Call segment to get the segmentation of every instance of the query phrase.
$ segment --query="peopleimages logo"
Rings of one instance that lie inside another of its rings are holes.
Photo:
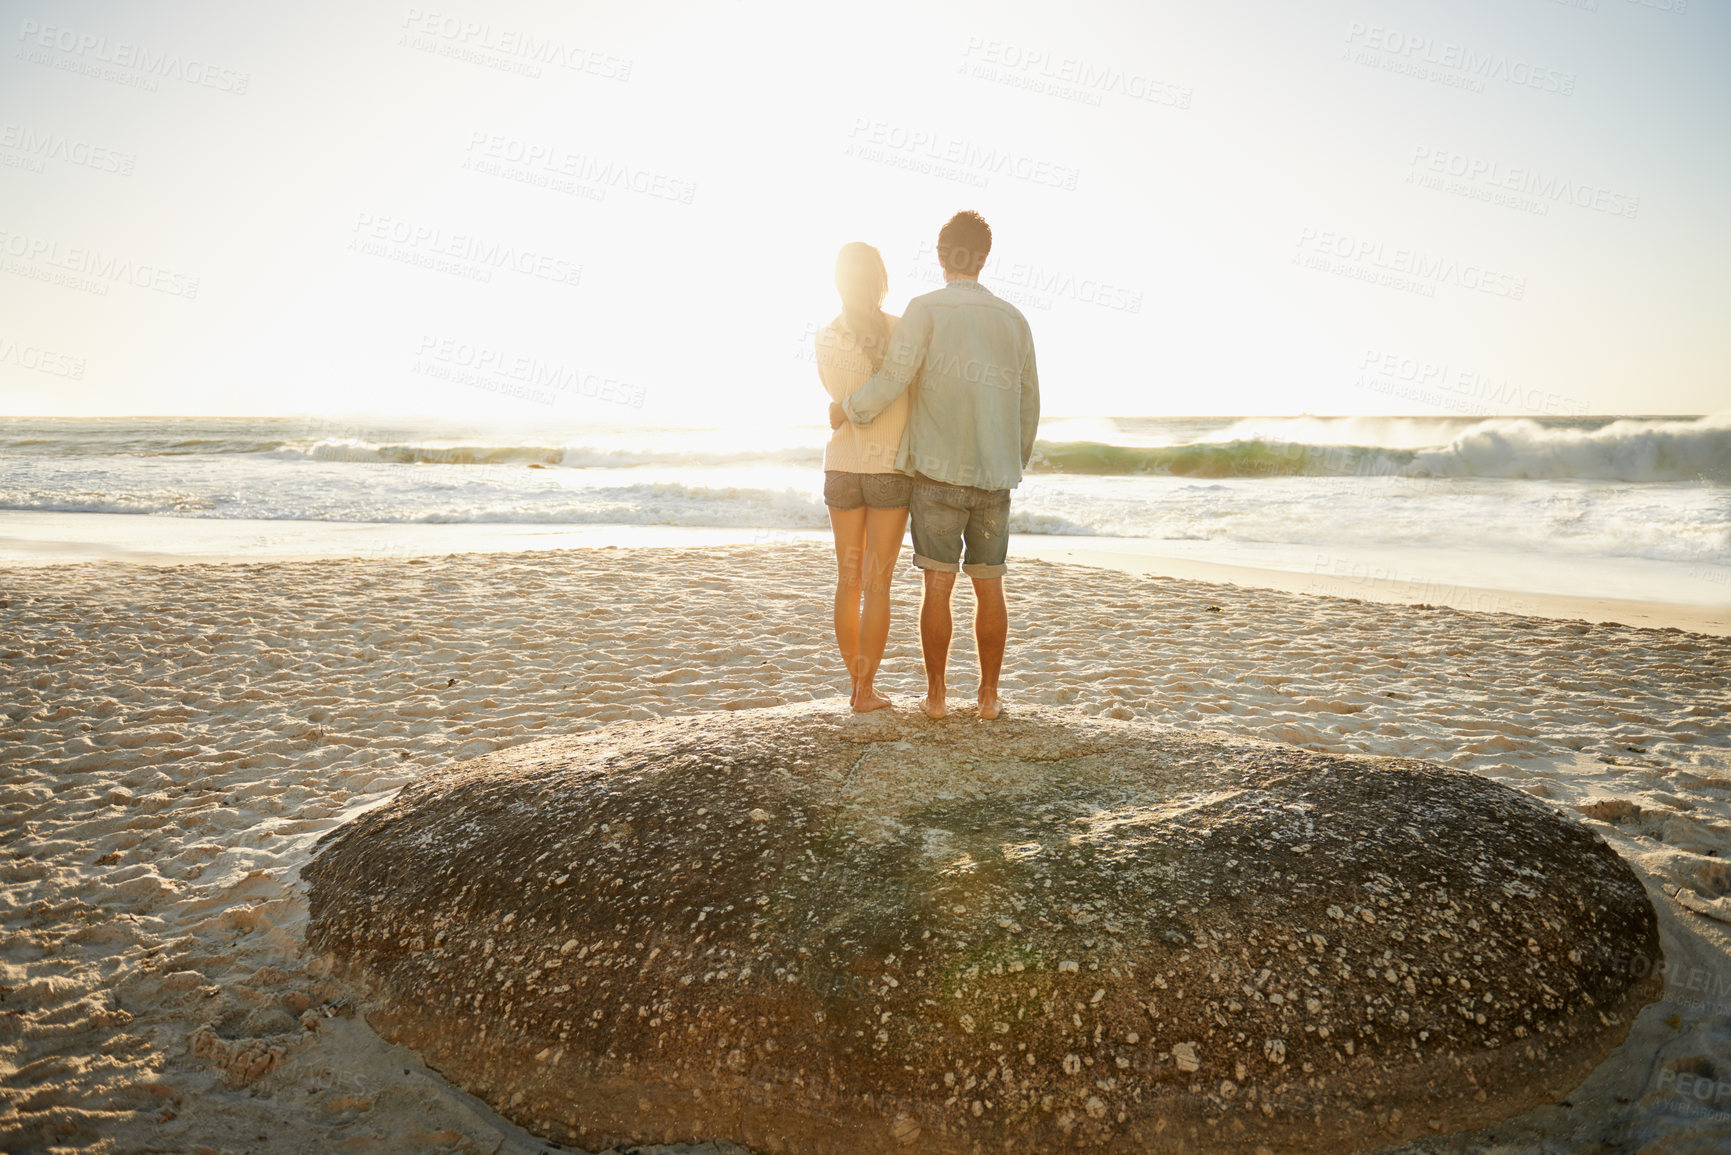
[[[50,281],[55,274],[88,277],[96,280],[69,285],[87,291],[95,288],[106,294],[104,282],[121,283],[186,299],[196,299],[200,283],[199,278],[85,246],[62,246],[59,241],[0,230],[0,255],[23,262],[15,269],[9,265],[6,271]]]
[[[0,365],[9,364],[20,368],[53,376],[74,380],[82,379],[85,373],[86,359],[31,345],[24,345],[14,339],[0,336]]]
[[[349,246],[351,250],[483,281],[490,281],[492,270],[505,270],[557,284],[576,286],[582,281],[582,264],[557,256],[488,239],[469,232],[455,232],[399,218],[362,212],[357,216]]]
[[[1451,258],[1435,257],[1414,249],[1389,246],[1380,241],[1308,227],[1301,229],[1294,263],[1319,268],[1313,261],[1334,261],[1337,266],[1326,271],[1347,272],[1369,280],[1387,276],[1392,287],[1450,285],[1515,301],[1524,299],[1526,279]]]
[[[524,66],[529,75],[538,76],[540,71],[532,66],[544,64],[624,83],[630,79],[633,61],[527,31],[410,7],[401,22],[405,46],[486,65],[512,61]],[[487,59],[488,55],[499,58],[497,62]]]
[[[1395,71],[1410,71],[1424,79],[1433,79],[1426,69],[1439,69],[1476,82],[1499,81],[1561,95],[1574,94],[1576,74],[1562,72],[1495,52],[1485,52],[1449,42],[1356,21],[1349,23],[1347,56],[1355,62]],[[1354,47],[1362,50],[1359,56],[1351,55]]]
[[[1098,106],[1105,94],[1180,109],[1189,109],[1194,90],[1155,78],[1149,74],[1027,48],[1008,42],[971,37],[962,53],[964,74]]]
[[[639,195],[688,205],[693,202],[697,183],[613,160],[569,150],[558,145],[477,131],[471,133],[463,168],[478,172],[571,193],[602,199],[608,189],[622,189]]]
[[[1513,166],[1440,148],[1422,145],[1414,148],[1409,182],[1425,184],[1424,176],[1451,177],[1466,184],[1531,198],[1540,203],[1567,203],[1583,209],[1634,219],[1639,211],[1640,199],[1588,183],[1572,181],[1528,167]]]
[[[1014,295],[1001,291],[1006,287],[1023,289],[1036,296],[1036,302],[1041,295],[1068,299],[1081,303],[1129,313],[1140,313],[1144,297],[1143,292],[1085,276],[1079,277],[1068,271],[1022,262],[1007,263],[989,255],[982,270],[979,279],[999,295],[1012,300]],[[912,263],[930,283],[942,283],[936,265],[937,251],[935,241],[921,241]],[[1049,304],[1037,304],[1037,307],[1049,308]]]
[[[909,167],[923,170],[921,166],[951,169],[978,177],[999,175],[1069,191],[1075,191],[1079,169],[1055,164],[1007,149],[989,148],[935,131],[917,129],[866,118],[856,118],[849,135],[848,155],[881,162],[892,156],[900,155],[913,162]]]
[[[184,56],[177,52],[159,51],[123,40],[110,41],[109,37],[23,20],[17,37],[26,47],[55,50],[77,60],[105,64],[138,72],[147,76],[177,79],[187,83],[239,95],[245,94],[250,80],[250,74]]]
[[[1526,613],[1528,604],[1514,595],[1493,590],[1441,582],[1421,574],[1318,553],[1311,572],[1324,580],[1311,579],[1305,592],[1338,597],[1357,597],[1367,590],[1396,594],[1403,600],[1450,607],[1482,613]]]
[[[132,174],[136,159],[134,154],[105,147],[57,133],[40,131],[12,122],[0,123],[0,150],[12,152],[39,162],[52,160],[80,167],[127,176]]]
[[[645,387],[559,363],[481,344],[430,335],[423,337],[418,350],[417,370],[430,377],[457,379],[453,371],[466,370],[507,380],[523,388],[512,395],[552,405],[552,393],[562,392],[642,409],[648,391]],[[462,384],[477,385],[475,380],[458,380]]]
[[[1548,390],[1523,387],[1472,368],[1455,368],[1447,363],[1368,347],[1361,358],[1356,386],[1382,394],[1438,404],[1455,411],[1485,415],[1520,411],[1560,415],[1583,415],[1588,411],[1584,401]]]

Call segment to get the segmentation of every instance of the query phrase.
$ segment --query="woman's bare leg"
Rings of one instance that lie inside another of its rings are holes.
[[[858,662],[852,702],[855,712],[867,712],[890,705],[889,699],[876,692],[873,684],[887,641],[890,617],[890,591],[908,516],[907,508],[895,509],[867,509],[865,517],[865,544],[861,580],[863,599],[857,643]]]
[[[850,677],[850,697],[858,697],[861,577],[866,535],[866,507],[843,511],[831,507],[829,511],[834,536],[837,565],[837,580],[833,610],[834,629],[838,647]]]
[[[859,685],[860,624],[860,564],[865,555],[865,506],[858,509],[830,509],[829,526],[836,536],[836,605],[833,610],[836,621],[836,648],[841,650],[841,662],[848,670],[848,695]]]

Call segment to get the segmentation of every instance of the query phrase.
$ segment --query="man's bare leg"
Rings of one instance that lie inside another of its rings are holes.
[[[889,597],[908,514],[906,508],[896,509],[866,509],[864,525],[865,550],[861,568],[863,600],[859,621],[856,675],[852,698],[853,710],[863,713],[891,706],[890,700],[875,690],[873,683],[886,646],[890,619]]]
[[[924,569],[924,590],[920,620],[920,634],[928,692],[921,708],[933,719],[946,716],[946,667],[952,636],[951,597],[956,577],[954,573]]]
[[[1002,708],[998,695],[998,683],[1007,640],[1007,610],[1001,577],[972,579],[976,602],[974,629],[980,673],[978,696],[981,719],[990,720],[998,718]]]

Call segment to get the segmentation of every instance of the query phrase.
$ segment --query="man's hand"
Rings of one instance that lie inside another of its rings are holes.
[[[845,411],[839,403],[831,402],[829,409],[829,420],[832,429],[838,429],[848,421]]]

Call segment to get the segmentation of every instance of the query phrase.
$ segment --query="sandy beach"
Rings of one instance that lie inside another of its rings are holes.
[[[1566,562],[1529,555],[1524,566],[1508,555],[1476,556],[1465,550],[1381,550],[1338,544],[1325,550],[1299,547],[1226,548],[1217,542],[1149,541],[1135,538],[1012,533],[1013,556],[1161,576],[1405,605],[1432,604],[1477,612],[1605,622],[1731,636],[1731,569],[1601,560],[1588,571],[1571,575]],[[829,531],[651,525],[528,525],[505,523],[390,523],[178,518],[142,515],[0,511],[0,568],[98,561],[161,565],[238,561],[276,562],[335,557],[402,560],[413,557],[574,549],[828,544]]]
[[[816,542],[160,566],[106,562],[5,570],[0,595],[0,917],[0,1149],[225,1152],[535,1151],[543,1146],[372,1033],[355,1014],[352,991],[322,976],[300,950],[307,906],[300,872],[318,838],[432,768],[524,741],[640,718],[832,698],[839,712],[846,686],[829,637],[829,550]],[[1554,604],[1551,618],[1379,601],[1372,582],[1352,598],[1013,557],[1006,699],[1349,752],[1434,759],[1521,789],[1589,825],[1634,866],[1659,912],[1666,959],[1629,959],[1631,968],[1666,967],[1667,998],[1644,1011],[1625,1045],[1573,1098],[1460,1144],[1443,1138],[1410,1150],[1709,1151],[1731,1138],[1731,664],[1720,618],[1645,611],[1661,629],[1583,620]],[[881,687],[911,712],[921,683],[914,624],[918,579],[901,571]],[[952,659],[954,690],[971,687],[971,642]],[[981,725],[963,711],[943,725]]]

